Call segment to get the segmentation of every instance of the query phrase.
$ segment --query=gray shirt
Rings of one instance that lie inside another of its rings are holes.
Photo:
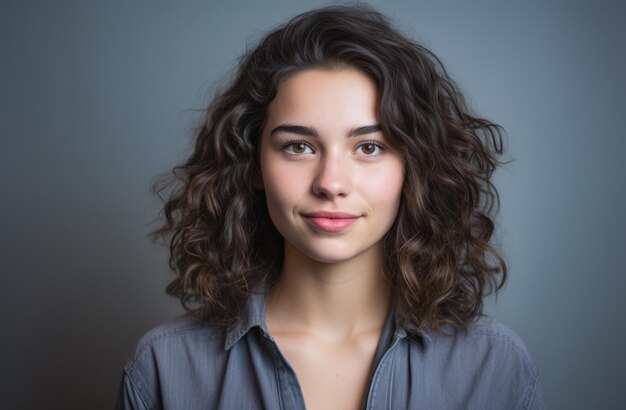
[[[255,293],[247,301],[247,319],[226,330],[214,328],[185,315],[150,331],[140,339],[133,355],[125,367],[118,397],[118,408],[139,409],[305,409],[303,395],[295,372],[283,355],[268,330],[264,318],[264,293]],[[537,371],[522,341],[514,332],[487,316],[480,316],[471,323],[467,333],[459,332],[447,336],[432,332],[421,332],[416,339],[408,337],[406,330],[396,324],[395,315],[392,309],[378,344],[364,409],[544,409]]]

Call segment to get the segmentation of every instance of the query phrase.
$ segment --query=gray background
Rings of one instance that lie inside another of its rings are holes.
[[[171,276],[166,265],[167,253],[146,238],[160,205],[148,192],[151,178],[177,164],[190,153],[190,142],[199,117],[192,109],[201,108],[228,75],[242,51],[268,29],[298,13],[326,3],[276,1],[234,2],[229,6],[210,1],[2,2],[0,13],[1,74],[0,229],[2,271],[0,393],[3,408],[111,408],[123,364],[137,338],[149,328],[180,313],[180,307],[162,291]],[[626,86],[626,12],[616,1],[425,2],[400,0],[372,3],[395,20],[399,27],[439,55],[479,113],[503,125],[508,133],[509,157],[516,160],[496,174],[502,198],[498,240],[511,267],[510,281],[496,303],[489,301],[489,311],[522,336],[539,370],[546,402],[553,409],[618,408],[626,386],[626,330],[621,295],[625,294],[626,211],[625,174],[619,160],[626,152],[624,129]]]

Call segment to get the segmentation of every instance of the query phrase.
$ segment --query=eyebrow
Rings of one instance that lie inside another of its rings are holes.
[[[314,127],[307,127],[298,125],[288,124],[282,124],[272,129],[269,135],[273,135],[279,132],[284,132],[296,134],[306,136],[312,137],[319,138],[319,134]],[[381,130],[381,124],[375,124],[353,128],[348,132],[347,137],[348,138],[380,132]]]

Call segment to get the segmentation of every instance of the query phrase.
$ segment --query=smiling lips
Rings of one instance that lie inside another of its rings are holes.
[[[360,218],[360,216],[341,212],[315,212],[313,213],[302,214],[305,220],[314,227],[320,230],[330,232],[339,232],[349,227]]]

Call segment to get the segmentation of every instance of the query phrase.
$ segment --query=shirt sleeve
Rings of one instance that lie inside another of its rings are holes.
[[[532,385],[526,400],[523,407],[524,410],[545,410],[545,405],[543,399],[541,388],[538,377],[535,377]]]
[[[473,331],[473,336],[467,339],[463,345],[463,352],[465,363],[462,367],[474,368],[480,379],[472,385],[477,396],[483,398],[476,402],[476,408],[534,410],[541,410],[545,408],[540,385],[539,373],[531,358],[529,352],[521,338],[513,331],[491,318],[482,318]]]
[[[115,409],[118,410],[147,410],[151,407],[147,406],[135,386],[132,380],[125,370],[122,375],[120,386],[118,392]]]

